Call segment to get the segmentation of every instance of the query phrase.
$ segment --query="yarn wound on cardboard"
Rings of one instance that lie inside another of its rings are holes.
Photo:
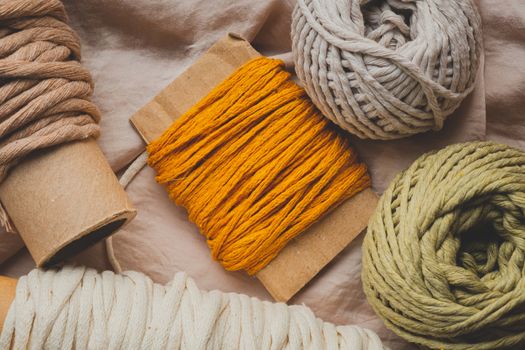
[[[260,57],[247,62],[174,123],[161,137],[148,146],[149,164],[157,173],[156,181],[165,185],[171,198],[188,210],[190,220],[197,224],[211,249],[213,257],[229,270],[243,269],[253,275],[270,262],[288,242],[306,229],[331,209],[370,185],[370,179],[365,165],[359,161],[347,138],[319,113],[302,88],[291,81],[282,61]]]

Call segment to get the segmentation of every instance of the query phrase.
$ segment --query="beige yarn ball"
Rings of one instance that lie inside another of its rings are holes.
[[[480,58],[482,37],[480,16],[472,0],[298,0],[293,14],[292,27],[292,37],[295,66],[297,74],[311,98],[324,115],[345,129],[361,138],[382,139],[396,139],[431,130],[442,129],[445,120],[473,89]]]

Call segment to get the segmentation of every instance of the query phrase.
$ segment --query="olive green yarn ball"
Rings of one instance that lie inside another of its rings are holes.
[[[496,349],[500,348],[525,349],[525,153],[507,146],[488,142],[472,142],[450,146],[437,152],[424,155],[407,169],[396,177],[382,196],[369,224],[363,247],[363,285],[369,302],[388,327],[407,340],[433,349]]]

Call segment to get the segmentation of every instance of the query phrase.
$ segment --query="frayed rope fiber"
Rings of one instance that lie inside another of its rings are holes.
[[[34,270],[18,281],[15,299],[10,308],[0,338],[0,349],[24,350],[55,349],[68,350],[101,349],[141,349],[162,350],[185,349],[189,350],[220,349],[302,350],[309,349],[380,350],[384,348],[378,336],[372,331],[356,326],[339,326],[317,319],[308,307],[262,301],[241,294],[199,290],[192,279],[183,273],[176,274],[173,280],[166,286],[154,283],[146,276],[137,272],[127,272],[118,275],[108,271],[99,274],[94,270],[81,267],[66,267],[59,271]]]
[[[450,146],[437,152],[424,155],[394,180],[382,196],[369,224],[363,247],[363,266],[362,277],[365,292],[371,305],[389,328],[408,341],[435,349],[525,349],[525,153],[507,146],[489,142],[473,142]]]
[[[343,128],[361,138],[382,139],[396,139],[431,130],[438,130],[442,128],[446,119],[473,89],[480,61],[482,41],[481,18],[472,0],[298,0],[293,14],[292,29],[292,43],[296,72],[313,101],[324,114]]]
[[[269,263],[287,243],[337,205],[370,185],[370,179],[365,165],[357,161],[357,157],[348,140],[336,130],[332,124],[320,114],[308,98],[304,90],[291,81],[282,61],[261,57],[247,62],[174,123],[162,136],[147,147],[149,154],[148,164],[157,172],[157,181],[166,186],[171,198],[188,210],[190,220],[195,222],[207,239],[213,257],[229,270],[243,269],[253,275]]]

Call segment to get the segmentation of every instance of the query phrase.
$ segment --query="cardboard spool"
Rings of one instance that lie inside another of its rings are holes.
[[[52,265],[71,257],[104,238],[112,234],[135,216],[136,212],[127,196],[94,139],[89,140],[73,142],[35,152],[24,159],[10,171],[9,175],[0,185],[0,200],[19,234],[27,247],[37,266],[42,267]]]
[[[276,301],[288,301],[326,266],[331,261],[356,237],[366,228],[368,220],[377,204],[377,197],[369,188],[346,201],[289,243],[272,262],[259,272],[255,274]],[[159,93],[154,99],[144,106],[131,117],[130,121],[146,143],[149,143],[157,138],[179,117],[209,93],[213,88],[224,80],[245,62],[260,55],[248,42],[234,34],[229,34],[214,45],[189,68]]]

